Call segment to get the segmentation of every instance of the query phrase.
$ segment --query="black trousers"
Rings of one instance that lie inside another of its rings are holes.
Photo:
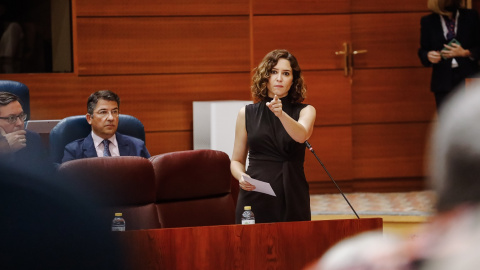
[[[435,99],[437,111],[438,112],[442,104],[447,101],[450,95],[457,91],[466,89],[465,88],[465,78],[459,74],[456,68],[455,67],[452,71],[452,88],[447,92],[434,92]]]

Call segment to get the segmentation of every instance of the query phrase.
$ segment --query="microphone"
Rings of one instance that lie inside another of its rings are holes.
[[[337,188],[341,194],[352,210],[358,219],[360,219],[360,218],[342,191],[328,171],[324,165],[318,157],[314,151],[313,148],[308,141],[305,141],[305,144],[308,150],[311,151],[321,165],[325,171]]]

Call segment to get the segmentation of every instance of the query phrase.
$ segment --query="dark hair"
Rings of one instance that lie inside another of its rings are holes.
[[[305,99],[306,93],[306,86],[297,60],[289,51],[282,49],[278,49],[270,52],[264,57],[262,61],[254,70],[254,74],[252,80],[251,90],[253,98],[257,101],[262,100],[266,100],[268,96],[267,84],[272,70],[277,64],[280,59],[285,59],[289,61],[293,72],[293,78],[292,85],[288,92],[288,96],[293,103],[301,103]]]
[[[20,99],[17,95],[7,92],[0,92],[0,106],[5,106],[11,103],[12,102],[17,101],[20,103],[21,103]]]
[[[93,115],[94,110],[97,104],[100,99],[112,101],[116,101],[119,108],[120,106],[120,99],[118,95],[113,92],[109,90],[100,90],[90,95],[87,102],[87,110],[88,114]]]

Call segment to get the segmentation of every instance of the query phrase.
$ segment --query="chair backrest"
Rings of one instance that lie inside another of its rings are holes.
[[[24,112],[27,114],[27,119],[28,121],[31,117],[30,112],[30,98],[29,91],[28,87],[24,84],[20,82],[8,80],[0,80],[0,91],[3,92],[7,92],[12,93],[16,95],[20,98],[22,107]]]
[[[87,199],[97,203],[102,222],[108,231],[115,212],[121,212],[126,221],[126,229],[131,230],[160,228],[160,225],[156,208],[154,204],[155,198],[155,186],[153,166],[149,160],[141,157],[131,156],[122,156],[118,157],[99,157],[74,160],[63,163],[58,167],[58,173],[60,178],[72,185],[72,187],[80,192]]]
[[[154,156],[150,158],[154,168],[156,185],[156,199],[155,203],[157,208],[161,226],[165,228],[195,226],[220,225],[235,224],[235,207],[234,196],[231,189],[232,177],[230,170],[230,160],[227,154],[220,151],[202,149],[204,150],[192,150],[175,152]]]
[[[86,137],[91,131],[91,125],[87,122],[85,114],[63,118],[51,131],[49,137],[49,153],[53,162],[60,163],[63,157],[65,146],[72,141]],[[129,135],[145,141],[145,133],[143,124],[136,118],[130,115],[120,114],[118,127],[117,131],[125,135]]]

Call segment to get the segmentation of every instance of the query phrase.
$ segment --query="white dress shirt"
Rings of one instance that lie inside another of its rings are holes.
[[[442,15],[439,15],[441,20],[443,31],[445,38],[447,39],[448,28],[447,28],[445,20]],[[455,34],[457,33],[458,23],[458,18],[460,15],[458,9],[455,18],[455,26],[454,30]],[[452,68],[457,68],[458,66],[458,64],[455,58],[453,58],[452,61]]]
[[[103,157],[104,145],[103,141],[104,139],[98,136],[92,131],[91,133],[96,151],[98,157]],[[110,140],[109,149],[111,156],[120,156],[118,145],[115,134],[107,140]]]

